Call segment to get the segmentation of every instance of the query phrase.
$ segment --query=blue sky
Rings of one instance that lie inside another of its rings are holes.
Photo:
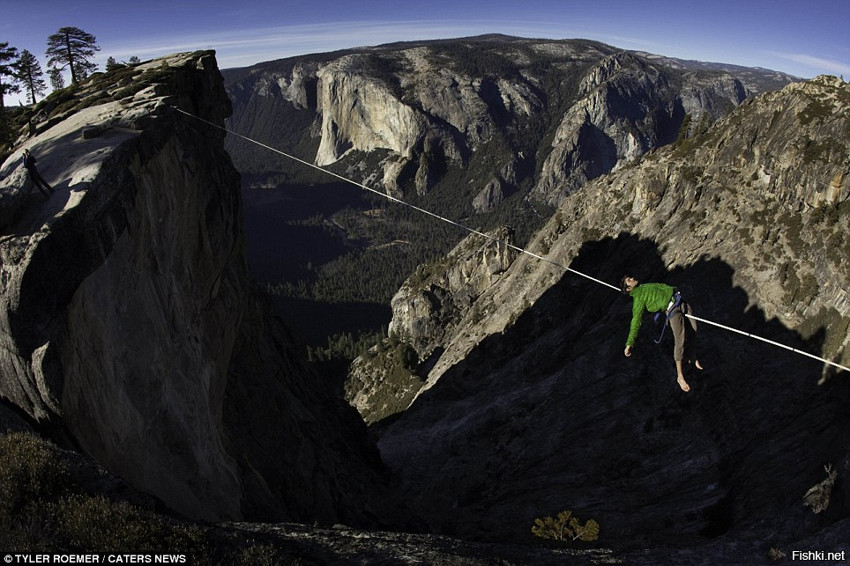
[[[673,57],[770,68],[808,79],[820,74],[842,75],[850,80],[850,0],[702,0],[698,1],[626,0],[475,0],[315,0],[311,2],[283,0],[0,0],[0,40],[35,54],[46,72],[46,38],[63,26],[78,27],[96,36],[101,49],[95,61],[102,66],[110,55],[120,62],[134,55],[143,60],[178,51],[215,48],[220,68],[239,67],[290,56],[405,40],[447,38],[493,33],[552,39],[577,38],[598,40],[623,49],[646,51]],[[6,97],[6,104],[17,103],[17,97]]]

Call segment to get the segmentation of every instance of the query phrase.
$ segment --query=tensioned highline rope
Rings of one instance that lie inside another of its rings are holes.
[[[380,196],[394,202],[408,207],[422,213],[448,223],[471,233],[504,245],[514,250],[531,256],[539,260],[543,261],[590,280],[618,291],[620,290],[615,286],[572,269],[559,263],[509,243],[417,206],[367,186],[275,148],[201,118],[176,107],[171,107],[179,112],[245,140],[305,165]]]
[[[520,247],[470,227],[367,186],[297,157],[214,123],[176,107],[171,107],[176,111],[230,134],[336,178],[394,202],[462,229],[468,232],[501,244],[509,248],[572,273],[619,292],[621,291],[618,287]],[[850,368],[826,359],[768,339],[715,322],[688,314],[683,314],[688,318],[746,336],[793,352],[808,357],[849,372]]]

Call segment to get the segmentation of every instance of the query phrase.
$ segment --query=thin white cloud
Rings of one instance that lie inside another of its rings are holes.
[[[322,52],[408,40],[421,40],[470,36],[488,33],[501,33],[526,37],[580,37],[575,33],[567,35],[562,27],[538,22],[481,21],[473,22],[449,21],[403,21],[389,22],[363,21],[311,24],[222,32],[190,36],[147,38],[144,42],[104,45],[101,54],[123,60],[133,55],[146,59],[176,52],[200,49],[216,49],[220,67],[242,66],[302,54]]]
[[[216,49],[222,58],[237,56],[241,58],[253,56],[253,62],[263,61],[268,54],[274,54],[273,58],[372,44],[375,39],[382,41],[387,38],[392,41],[402,37],[418,37],[428,29],[421,25],[412,25],[409,33],[395,24],[373,22],[353,23],[340,23],[315,24],[209,33],[190,36],[148,38],[143,42],[109,45],[103,45],[103,50],[118,58],[136,55],[142,58],[155,57],[169,53],[204,48]]]
[[[850,75],[850,66],[846,63],[818,57],[802,54],[775,52],[769,52],[773,55],[782,59],[791,61],[804,66],[812,70],[812,75],[822,74],[845,75]]]

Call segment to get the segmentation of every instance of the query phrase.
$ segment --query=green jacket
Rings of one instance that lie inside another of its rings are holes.
[[[644,310],[651,312],[665,311],[675,291],[675,287],[660,283],[645,283],[637,286],[629,293],[633,300],[633,313],[630,327],[630,331],[626,343],[627,346],[633,346],[639,330],[641,326]]]

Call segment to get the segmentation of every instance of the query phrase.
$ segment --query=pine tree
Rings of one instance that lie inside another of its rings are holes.
[[[45,93],[46,89],[46,85],[43,78],[44,74],[37,59],[32,53],[27,50],[22,50],[20,58],[17,77],[18,82],[24,86],[30,103],[34,105],[37,101],[37,96]]]
[[[97,65],[89,60],[101,49],[96,44],[95,36],[75,27],[62,27],[56,33],[49,36],[47,54],[49,58],[48,65],[51,69],[61,70],[66,68],[70,69],[72,85],[84,79],[91,73],[97,71]]]
[[[19,87],[15,82],[19,57],[18,50],[13,47],[9,47],[8,42],[0,42],[0,109],[4,108],[3,97],[7,94],[19,92]],[[11,80],[6,80],[7,76]]]
[[[65,87],[64,78],[61,73],[61,69],[51,68],[48,70],[48,74],[53,90],[59,90]]]

